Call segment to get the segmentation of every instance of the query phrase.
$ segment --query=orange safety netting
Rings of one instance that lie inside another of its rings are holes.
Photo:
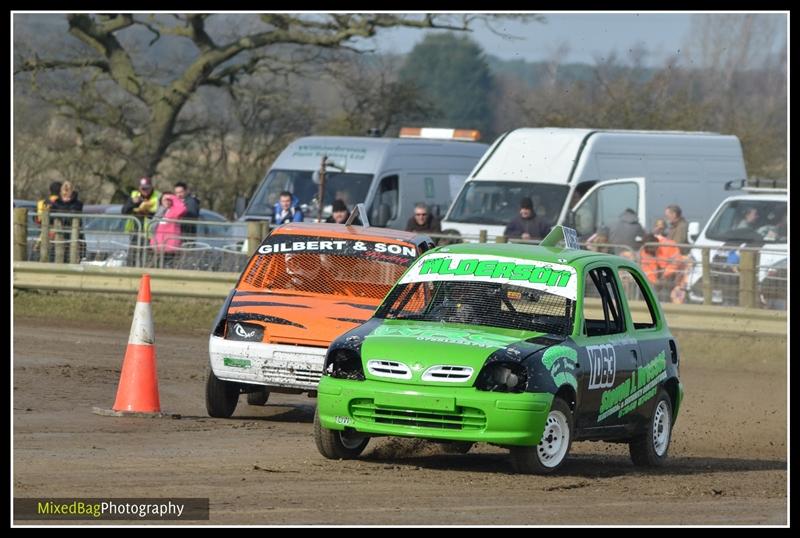
[[[367,257],[335,254],[300,253],[256,255],[246,270],[243,283],[255,289],[290,290],[314,293],[382,299],[405,271],[405,266],[383,261],[375,261]]]

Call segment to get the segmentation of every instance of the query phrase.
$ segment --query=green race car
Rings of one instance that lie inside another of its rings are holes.
[[[357,458],[372,436],[418,437],[441,442],[463,452],[477,441],[508,447],[515,470],[525,473],[551,473],[562,465],[574,440],[598,440],[628,443],[634,464],[654,467],[664,463],[684,390],[679,380],[679,352],[653,292],[637,264],[625,258],[577,249],[572,231],[557,226],[539,246],[504,244],[461,244],[433,249],[418,259],[403,275],[369,321],[334,340],[327,353],[319,389],[314,428],[317,447],[327,459]],[[562,239],[572,248],[556,247]]]

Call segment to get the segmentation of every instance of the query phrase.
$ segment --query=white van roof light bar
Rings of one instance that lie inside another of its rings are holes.
[[[414,138],[437,139],[455,140],[464,141],[476,141],[480,140],[480,134],[479,130],[469,129],[427,128],[404,127],[400,129],[399,138]]]
[[[724,188],[726,191],[735,190],[741,190],[748,193],[769,193],[778,194],[788,192],[788,189],[782,186],[778,187],[778,180],[772,179],[765,179],[757,178],[750,181],[755,184],[748,187],[746,179],[733,180],[726,182]],[[771,187],[761,185],[766,182],[772,183]]]

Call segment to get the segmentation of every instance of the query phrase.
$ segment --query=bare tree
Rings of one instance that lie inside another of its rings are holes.
[[[379,135],[396,134],[403,123],[418,122],[437,113],[437,109],[416,85],[406,81],[398,80],[398,72],[403,59],[394,56],[366,57],[362,55],[342,53],[334,60],[327,63],[325,69],[326,77],[336,85],[342,112],[328,119],[320,128],[321,132],[336,135],[363,135],[374,129]]]
[[[57,51],[45,58],[35,53],[15,58],[15,79],[19,84],[27,74],[34,91],[72,121],[80,157],[91,162],[90,173],[111,183],[120,195],[124,192],[125,183],[138,176],[155,174],[171,146],[208,128],[200,114],[187,114],[188,105],[197,100],[200,88],[211,87],[229,89],[244,77],[266,71],[292,70],[298,63],[289,61],[298,49],[307,57],[320,50],[342,48],[357,48],[361,39],[371,37],[384,28],[399,27],[468,30],[471,23],[480,16],[372,14],[263,14],[259,16],[241,16],[222,30],[216,29],[215,20],[225,16],[208,14],[164,15],[113,14],[97,15],[79,13],[66,15],[69,33],[81,43],[81,49]],[[169,65],[166,71],[155,61],[139,57],[167,36],[177,37],[191,44],[193,49],[183,65]],[[40,91],[43,74],[65,70],[73,74],[69,79],[60,78],[54,91]],[[152,36],[146,46],[132,37],[134,29]]]

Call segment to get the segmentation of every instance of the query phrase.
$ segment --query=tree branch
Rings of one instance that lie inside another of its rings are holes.
[[[68,14],[69,32],[83,42],[95,49],[108,60],[109,70],[110,75],[119,86],[130,94],[150,104],[154,103],[160,95],[157,86],[137,75],[130,57],[125,50],[111,32],[132,25],[134,21],[131,15],[117,16],[100,24],[96,24],[89,14]]]
[[[94,59],[71,60],[43,60],[36,57],[25,60],[22,65],[18,69],[14,71],[14,75],[24,72],[43,70],[72,69],[76,68],[95,67],[107,73],[110,73],[110,67],[107,61]]]

